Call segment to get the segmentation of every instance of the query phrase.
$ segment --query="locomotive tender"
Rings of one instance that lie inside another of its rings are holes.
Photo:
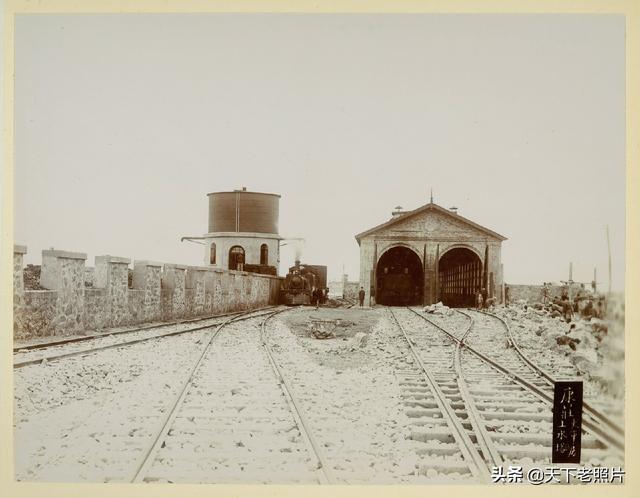
[[[311,298],[313,290],[319,288],[325,290],[327,282],[327,267],[319,265],[311,265],[301,264],[300,261],[296,261],[294,266],[290,267],[280,291],[280,303],[288,305],[307,305],[311,304]]]

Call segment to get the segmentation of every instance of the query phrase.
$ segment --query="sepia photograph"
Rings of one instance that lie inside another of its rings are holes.
[[[18,483],[179,485],[364,485],[431,486],[606,486],[601,492],[626,484],[625,319],[627,192],[626,15],[620,14],[177,12],[114,13],[16,13],[13,22],[13,282],[12,383],[13,479]]]

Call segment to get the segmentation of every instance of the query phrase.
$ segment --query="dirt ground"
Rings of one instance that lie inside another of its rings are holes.
[[[367,308],[362,309],[354,308],[345,309],[335,308],[316,308],[306,306],[292,309],[278,317],[296,337],[302,347],[308,351],[317,364],[332,367],[338,370],[343,370],[357,367],[369,361],[363,347],[370,333],[380,318],[380,314],[375,309]],[[324,322],[321,326],[324,330],[332,332],[332,337],[324,339],[316,339],[312,332],[316,320]]]
[[[345,309],[343,308],[318,308],[317,310],[312,307],[305,306],[296,309],[297,313],[284,313],[281,317],[284,322],[300,337],[310,337],[309,320],[333,321],[337,324],[334,330],[335,339],[324,339],[328,341],[343,340],[353,337],[360,332],[368,334],[379,318],[379,316],[373,309],[367,308],[360,309],[354,308]]]

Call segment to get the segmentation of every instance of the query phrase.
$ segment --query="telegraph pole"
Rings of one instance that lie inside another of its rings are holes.
[[[569,298],[571,301],[572,297],[572,286],[573,282],[572,275],[572,262],[570,262],[569,265],[569,269],[568,288],[568,292]]]
[[[611,258],[610,240],[609,233],[609,227],[607,224],[606,227],[607,242],[608,252],[608,271],[609,275],[608,290],[609,297],[610,299],[612,284],[612,279]]]

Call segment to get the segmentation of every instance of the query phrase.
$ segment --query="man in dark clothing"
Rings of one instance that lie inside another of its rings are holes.
[[[504,297],[505,303],[505,307],[507,307],[509,306],[510,298],[510,291],[509,287],[505,285],[504,289],[505,293]]]
[[[569,300],[568,295],[564,296],[563,294],[562,304],[561,304],[563,312],[564,317],[567,323],[571,322],[573,318],[573,307],[570,301]]]
[[[603,298],[599,298],[596,303],[595,316],[600,319],[604,319],[605,317],[605,311],[604,300]]]
[[[365,296],[365,292],[362,286],[358,294],[359,299],[359,303],[360,307],[363,307],[364,303]]]
[[[582,313],[585,318],[590,318],[595,316],[595,311],[593,306],[593,302],[590,298],[586,303],[582,312]]]
[[[476,298],[476,307],[477,309],[481,309],[483,308],[484,300],[484,289],[477,291]]]
[[[313,288],[310,297],[310,304],[313,306],[317,306],[317,289]]]

